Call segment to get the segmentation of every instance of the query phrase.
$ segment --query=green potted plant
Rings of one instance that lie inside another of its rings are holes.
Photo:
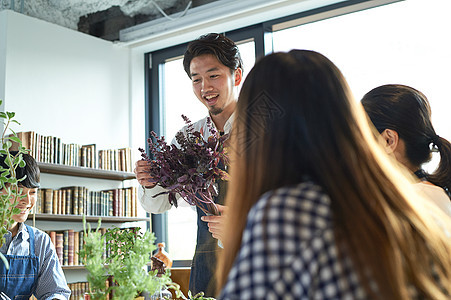
[[[117,228],[108,229],[104,234],[100,230],[100,219],[97,229],[92,232],[89,224],[86,225],[86,221],[84,218],[84,245],[80,253],[84,260],[88,274],[87,279],[90,285],[90,297],[93,299],[106,299],[107,295],[112,292],[115,299],[133,299],[138,296],[141,292],[145,292],[151,295],[163,288],[169,288],[174,289],[178,297],[182,297],[179,286],[171,280],[169,271],[159,277],[155,276],[157,272],[147,271],[147,266],[150,261],[151,253],[157,248],[154,244],[155,239],[154,234],[148,231],[140,232],[138,228],[121,229]],[[113,279],[114,284],[108,286],[108,276]],[[104,253],[106,248],[108,249],[106,256]]]
[[[17,178],[15,172],[18,166],[23,167],[26,165],[22,155],[29,151],[23,147],[21,141],[10,127],[11,124],[15,123],[19,125],[21,124],[14,119],[16,113],[12,112],[0,112],[0,118],[2,119],[4,127],[2,131],[1,140],[1,145],[0,154],[6,157],[5,161],[9,168],[4,168],[0,166],[0,190],[4,191],[0,195],[0,220],[1,224],[0,233],[0,247],[4,244],[5,240],[4,236],[7,232],[13,222],[12,215],[20,213],[19,209],[15,207],[18,203],[21,197],[21,191],[19,184],[24,178]],[[10,150],[14,143],[17,143],[17,147],[18,151],[15,155],[11,154]],[[8,262],[2,253],[0,253],[0,260],[9,268]],[[0,105],[2,104],[2,100],[0,100]]]

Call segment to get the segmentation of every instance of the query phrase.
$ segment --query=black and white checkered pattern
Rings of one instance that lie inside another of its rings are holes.
[[[321,187],[311,182],[305,182],[293,187],[282,188],[265,194],[249,212],[247,223],[243,236],[241,248],[229,275],[227,282],[219,298],[231,300],[262,299],[367,299],[364,288],[359,284],[356,271],[353,270],[350,259],[343,261],[338,259],[333,231],[330,204],[330,199],[324,192]]]

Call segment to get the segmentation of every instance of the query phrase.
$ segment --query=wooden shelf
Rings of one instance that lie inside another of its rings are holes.
[[[135,178],[135,174],[128,172],[116,171],[97,169],[89,168],[85,167],[71,166],[55,164],[46,163],[38,162],[38,165],[42,173],[45,173],[61,175],[83,177],[94,178],[116,180],[126,180]]]
[[[61,266],[63,270],[84,270],[87,268],[83,265],[63,265]]]
[[[65,270],[82,270],[86,269],[86,266],[84,265],[61,265],[62,269]],[[145,265],[150,266],[151,266],[151,262],[149,262]],[[171,268],[170,268],[171,271],[175,269]],[[189,270],[190,270],[190,268],[186,268]],[[107,264],[106,266],[108,266]]]
[[[126,222],[145,221],[149,221],[149,218],[141,217],[122,217],[100,216],[86,216],[86,222],[97,222],[100,218],[104,222],[114,222],[121,223]],[[36,220],[57,221],[82,221],[84,216],[80,215],[67,215],[45,214],[36,214],[35,217]],[[28,219],[29,220],[33,220],[33,214],[30,213]]]

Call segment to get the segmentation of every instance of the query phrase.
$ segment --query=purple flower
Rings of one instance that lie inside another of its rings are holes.
[[[168,201],[177,207],[177,202],[175,196],[176,192],[186,201],[191,205],[196,205],[207,214],[219,215],[218,211],[212,197],[217,196],[217,191],[215,182],[218,180],[228,180],[228,174],[219,168],[221,160],[225,165],[228,164],[225,142],[230,135],[226,134],[220,137],[212,124],[210,117],[207,118],[207,127],[210,133],[208,140],[205,140],[201,132],[194,130],[194,126],[186,116],[181,115],[187,125],[186,135],[179,131],[175,138],[181,148],[178,148],[174,145],[168,145],[165,140],[164,136],[158,137],[156,133],[152,131],[151,134],[152,138],[148,139],[149,151],[150,155],[153,159],[149,158],[143,149],[139,149],[144,160],[151,161],[150,173],[152,181],[168,190],[153,196],[154,197],[163,194],[168,194]]]

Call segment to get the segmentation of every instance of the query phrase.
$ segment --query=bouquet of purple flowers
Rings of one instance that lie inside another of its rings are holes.
[[[220,168],[220,162],[224,165],[228,164],[226,149],[224,143],[228,138],[228,134],[220,136],[213,126],[209,117],[207,119],[207,125],[210,135],[206,141],[202,132],[194,131],[193,125],[187,116],[181,115],[187,125],[186,135],[182,132],[178,132],[175,137],[180,147],[173,145],[168,145],[165,140],[164,136],[158,137],[156,133],[152,131],[151,134],[155,141],[150,138],[148,139],[150,158],[143,149],[139,149],[143,159],[151,162],[149,174],[150,173],[153,181],[167,190],[167,191],[154,195],[154,197],[164,194],[168,194],[168,201],[177,207],[177,200],[175,194],[178,193],[188,204],[198,206],[202,211],[208,215],[219,215],[218,210],[212,198],[218,195],[216,180],[228,180],[228,174]]]

